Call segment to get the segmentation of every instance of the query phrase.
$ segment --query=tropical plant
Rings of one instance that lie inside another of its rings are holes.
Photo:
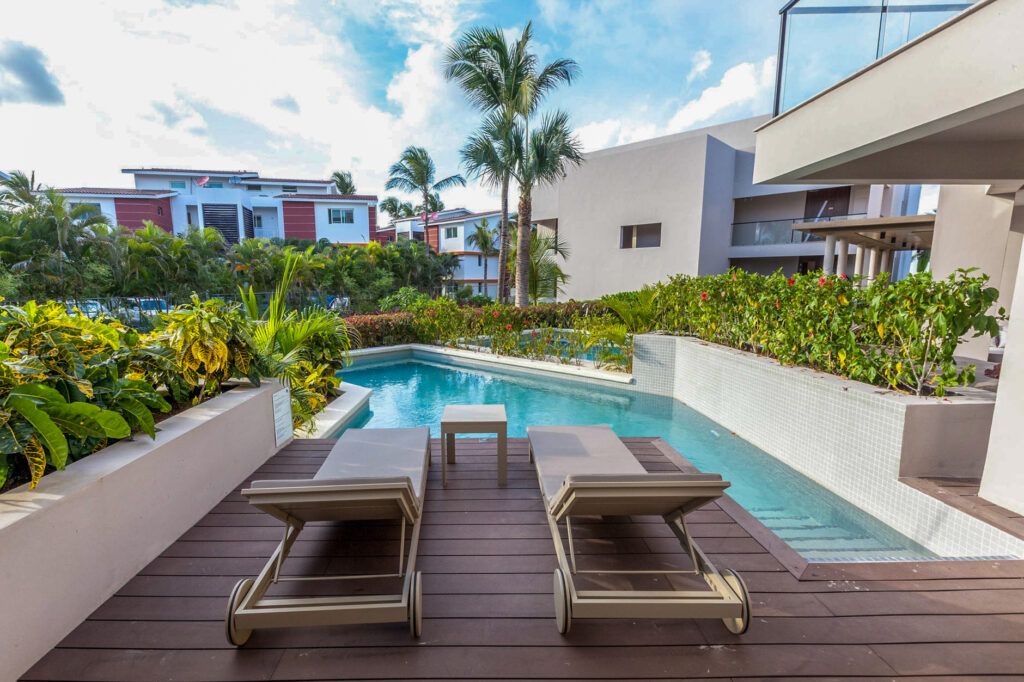
[[[656,329],[659,317],[658,300],[659,289],[645,284],[642,289],[627,296],[623,295],[607,296],[602,298],[603,304],[618,317],[621,323],[630,334],[639,334],[651,332]]]
[[[499,254],[499,249],[495,248],[494,244],[496,236],[495,231],[490,227],[487,219],[483,218],[477,223],[473,227],[466,236],[465,240],[467,245],[475,248],[480,251],[483,261],[485,289],[489,287],[488,268],[488,262],[490,258]]]
[[[415,304],[429,299],[429,297],[410,285],[402,288],[395,293],[380,299],[378,305],[379,311],[388,312],[395,310],[407,310]]]
[[[379,206],[382,213],[387,213],[390,217],[392,222],[399,219],[412,217],[416,214],[413,205],[409,202],[403,202],[392,196],[381,201]]]
[[[351,171],[336,171],[331,175],[331,180],[334,184],[340,195],[353,195],[357,193],[356,187],[353,181]]]
[[[499,228],[499,301],[507,302],[506,254],[509,248],[508,195],[510,180],[514,176],[516,161],[511,145],[511,137],[518,118],[527,122],[546,95],[561,84],[570,84],[578,74],[578,66],[574,60],[559,58],[539,68],[537,57],[531,50],[532,22],[528,22],[518,40],[509,42],[501,28],[476,27],[466,32],[447,50],[444,58],[445,76],[459,85],[472,105],[488,115],[479,133],[472,137],[463,149],[463,160],[469,174],[481,177],[487,185],[500,187],[502,216]]]
[[[439,180],[436,179],[436,165],[425,148],[410,146],[403,151],[399,161],[392,165],[389,170],[389,178],[385,185],[385,189],[420,194],[422,199],[417,211],[422,213],[425,234],[429,234],[429,211],[431,195],[458,186],[465,186],[465,181],[461,175],[455,174]],[[434,201],[440,201],[438,196]]]
[[[528,270],[525,279],[525,288],[516,291],[525,291],[529,301],[536,305],[541,298],[554,299],[562,292],[562,287],[570,278],[561,268],[559,261],[567,259],[571,253],[567,243],[556,234],[552,236],[543,236],[536,230],[530,230],[527,244],[529,249],[526,260]],[[520,281],[518,273],[524,259],[519,258],[519,249],[522,240],[517,229],[512,232],[516,237],[516,241],[510,253],[510,270],[518,285]]]
[[[530,132],[527,123],[517,125],[512,134],[512,144],[517,161],[515,175],[519,185],[518,232],[516,275],[516,305],[527,306],[529,299],[529,280],[531,249],[532,190],[535,185],[552,183],[562,178],[568,165],[580,165],[583,160],[581,146],[577,138],[572,134],[567,115],[559,110],[545,115],[538,129]]]

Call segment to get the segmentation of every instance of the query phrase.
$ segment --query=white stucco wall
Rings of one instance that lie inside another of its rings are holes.
[[[317,239],[325,238],[336,243],[367,243],[369,235],[369,226],[368,209],[367,204],[314,201],[314,211]],[[329,208],[354,209],[354,224],[328,224],[328,212]]]
[[[98,204],[102,215],[108,220],[110,225],[117,225],[117,219],[115,201],[113,198],[103,198],[81,197],[69,194],[65,196],[70,207],[79,204]]]

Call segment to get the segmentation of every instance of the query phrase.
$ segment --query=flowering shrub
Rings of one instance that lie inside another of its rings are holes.
[[[354,347],[366,348],[422,342],[426,340],[421,334],[421,328],[417,321],[417,315],[409,312],[390,313],[367,315],[354,315],[347,317],[345,321],[354,335],[353,343]]]
[[[884,275],[869,287],[861,289],[844,277],[815,274],[786,277],[779,273],[766,277],[734,270],[724,275],[704,277],[678,276],[659,286],[657,298],[661,329],[777,358],[782,364],[803,365],[864,382],[919,394],[930,392],[943,396],[948,388],[973,382],[974,366],[958,367],[952,358],[961,339],[969,334],[996,333],[1003,310],[996,316],[986,314],[998,297],[996,289],[987,286],[988,276],[973,276],[969,270],[961,270],[942,281],[933,279],[929,273],[917,274],[890,284]]]

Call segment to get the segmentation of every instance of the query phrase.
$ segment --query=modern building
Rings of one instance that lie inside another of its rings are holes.
[[[980,497],[1024,515],[1024,426],[1024,308],[1024,257],[1024,44],[1019,35],[1024,22],[1024,0],[982,0],[978,2],[876,3],[856,34],[848,13],[813,2],[792,2],[783,7],[778,114],[757,131],[754,182],[767,184],[874,183],[920,183],[941,185],[935,219],[931,263],[933,274],[941,277],[960,267],[978,267],[1002,293],[997,305],[1007,310],[1009,317]],[[817,63],[813,51],[797,47],[817,45],[818,52],[828,54],[861,44],[891,47],[874,53],[846,55],[853,68],[826,83],[818,80],[792,97],[786,94],[802,64]],[[989,338],[963,342],[962,353],[982,360],[989,355]],[[822,44],[827,34],[842,30],[846,39]],[[889,40],[892,21],[902,28]]]
[[[147,219],[168,232],[181,233],[191,224],[218,229],[230,244],[251,237],[311,239],[326,239],[338,244],[362,244],[376,240],[376,222],[377,199],[376,195],[340,195],[330,180],[262,177],[255,171],[202,170],[161,168],[129,168],[122,171],[133,176],[135,187],[130,189],[83,187],[58,189],[72,204],[87,203],[93,205],[114,224],[138,230]]]
[[[834,240],[794,228],[797,224],[828,223],[873,217],[900,216],[917,213],[919,187],[862,183],[822,183],[812,186],[762,186],[753,184],[755,129],[769,120],[766,115],[587,153],[585,164],[568,170],[560,182],[534,190],[533,213],[535,222],[559,233],[572,251],[562,268],[571,276],[565,288],[565,298],[587,299],[660,281],[676,274],[704,275],[722,273],[732,266],[759,273],[807,271],[844,264],[834,247]],[[847,242],[845,252],[852,264],[856,249]],[[892,264],[906,270],[908,256]],[[826,247],[832,247],[826,263]]]
[[[496,255],[485,257],[479,247],[468,243],[467,238],[477,226],[484,222],[497,234],[500,223],[500,211],[473,212],[465,208],[443,210],[430,216],[425,231],[422,216],[397,219],[389,225],[378,229],[378,241],[386,243],[400,239],[412,239],[426,242],[432,251],[458,255],[461,263],[455,271],[452,284],[455,289],[469,284],[475,294],[487,295],[493,298],[497,297],[498,271],[498,259]],[[497,239],[493,246],[497,249]]]

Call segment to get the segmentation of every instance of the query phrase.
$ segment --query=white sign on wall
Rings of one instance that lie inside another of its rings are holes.
[[[279,447],[288,440],[292,438],[293,431],[291,405],[290,398],[290,394],[288,388],[275,393],[273,396],[273,405],[276,445]]]

